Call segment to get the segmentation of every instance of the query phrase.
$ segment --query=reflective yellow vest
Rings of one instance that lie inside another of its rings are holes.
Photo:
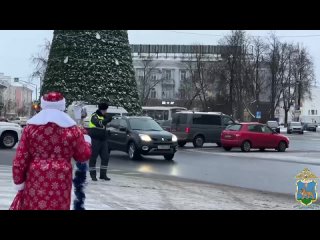
[[[93,116],[96,115],[97,115],[98,119],[100,120],[104,120],[104,117],[102,117],[98,115],[95,113],[93,114],[92,115],[90,119],[89,126],[89,128],[96,128],[96,125],[91,122],[93,121],[91,121]]]

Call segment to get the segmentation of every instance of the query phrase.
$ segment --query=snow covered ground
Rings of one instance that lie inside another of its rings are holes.
[[[280,195],[218,185],[195,183],[181,181],[163,180],[141,177],[131,175],[109,174],[112,179],[110,182],[93,182],[89,180],[86,190],[86,194],[87,198],[85,204],[86,210],[163,210],[172,210],[176,209],[180,210],[211,209],[241,209],[246,210],[251,209],[255,210],[264,209],[293,209],[300,205],[295,201],[294,196]],[[0,210],[4,210],[8,209],[15,195],[11,181],[11,168],[7,166],[0,166]]]

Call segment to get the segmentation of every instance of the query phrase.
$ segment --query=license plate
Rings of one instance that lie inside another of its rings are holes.
[[[170,149],[170,145],[158,145],[158,149],[162,149],[160,150],[166,149]]]
[[[225,135],[225,138],[232,138],[232,136],[230,135]]]

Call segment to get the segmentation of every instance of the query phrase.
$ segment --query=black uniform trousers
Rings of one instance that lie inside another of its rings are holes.
[[[100,178],[106,177],[109,160],[109,156],[108,145],[107,139],[102,141],[97,139],[94,139],[93,137],[91,145],[92,149],[92,154],[89,162],[89,166],[90,176],[92,177],[96,177],[96,164],[97,158],[99,155],[101,159],[100,174]]]

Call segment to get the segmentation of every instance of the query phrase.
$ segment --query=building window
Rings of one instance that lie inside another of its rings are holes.
[[[138,79],[140,83],[144,80],[144,76],[138,76]]]
[[[170,80],[171,78],[171,70],[166,69],[164,70],[163,71],[163,75],[165,80]]]
[[[157,80],[157,76],[154,72],[151,76],[151,80],[154,81],[156,81]]]
[[[156,99],[156,92],[155,88],[152,88],[151,91],[151,97],[152,99]]]
[[[311,110],[311,115],[315,115],[315,110]]]
[[[181,89],[180,92],[180,97],[181,99],[185,99],[186,97],[186,93],[184,89]]]
[[[180,75],[180,79],[181,81],[185,81],[186,79],[186,70],[181,70]]]
[[[172,86],[165,86],[164,88],[163,86],[162,98],[167,99],[172,99],[174,96],[174,87]]]

